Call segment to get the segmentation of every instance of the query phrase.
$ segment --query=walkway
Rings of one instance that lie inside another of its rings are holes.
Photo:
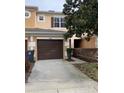
[[[70,63],[64,62],[61,60],[45,60],[37,62],[36,62],[28,81],[28,83],[26,83],[26,93],[97,93],[97,82],[94,81],[90,79],[85,75],[83,74],[72,65]]]

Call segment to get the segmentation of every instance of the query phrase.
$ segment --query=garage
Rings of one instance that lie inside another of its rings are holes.
[[[51,59],[63,59],[63,40],[44,40],[38,39],[37,42],[37,52],[38,60]]]

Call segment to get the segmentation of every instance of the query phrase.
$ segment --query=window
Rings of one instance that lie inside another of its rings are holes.
[[[61,27],[65,27],[65,22],[64,18],[61,18]]]
[[[52,17],[51,23],[52,25],[52,27],[65,27],[65,22],[64,17]]]
[[[45,16],[41,15],[39,15],[38,18],[38,22],[42,22],[45,21]]]
[[[29,11],[25,11],[25,16],[26,20],[28,18],[30,18],[31,14]]]
[[[53,26],[55,27],[59,27],[59,18],[54,18],[54,22]]]

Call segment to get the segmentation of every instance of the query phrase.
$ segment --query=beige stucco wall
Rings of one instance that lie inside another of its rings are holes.
[[[84,38],[82,39],[80,44],[80,48],[98,48],[98,43],[97,36],[93,36],[90,40],[91,41],[88,41]],[[77,39],[81,39],[79,38],[74,35],[73,36],[71,39],[70,37],[71,41],[71,47],[74,48],[74,40]]]
[[[82,39],[80,46],[80,48],[96,48],[96,37],[93,37],[89,40],[91,41],[88,41],[84,39]]]
[[[39,28],[47,29],[51,28],[51,15],[47,14],[41,14],[42,15],[45,17],[45,20],[41,22],[38,21],[38,16],[37,14],[36,21],[36,27]],[[40,14],[39,14],[39,15],[40,15]]]
[[[37,14],[36,21],[36,26],[37,28],[48,29],[56,30],[63,31],[67,31],[67,29],[66,28],[62,28],[54,27],[55,28],[51,27],[51,17],[57,16],[61,16],[64,17],[64,15],[62,14],[57,15],[55,14],[44,14],[40,13],[42,14]],[[38,17],[39,15],[43,15],[45,18],[45,20],[41,22],[38,21]]]
[[[33,9],[29,8],[31,9],[27,9],[25,10],[31,12],[31,14],[30,18],[25,18],[25,28],[35,28],[48,29],[56,30],[61,31],[66,31],[68,30],[64,27],[65,28],[51,27],[51,17],[57,16],[58,17],[62,17],[66,16],[63,14],[49,13],[44,13],[40,12],[42,13],[37,13],[38,10],[31,8]],[[38,17],[39,15],[43,15],[45,18],[45,20],[41,22],[39,20],[38,22]]]
[[[31,14],[30,18],[26,19],[28,18],[25,18],[25,28],[35,28],[36,15],[36,10],[34,9],[27,9],[29,10],[25,10],[31,12]]]

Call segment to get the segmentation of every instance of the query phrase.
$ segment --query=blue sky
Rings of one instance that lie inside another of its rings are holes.
[[[58,11],[62,11],[63,7],[63,5],[65,2],[65,0],[25,0],[25,5],[38,6],[39,8],[39,10],[43,10],[46,11],[51,10]]]

